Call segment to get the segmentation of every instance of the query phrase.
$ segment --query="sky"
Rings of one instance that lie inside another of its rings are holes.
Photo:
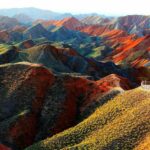
[[[137,14],[150,15],[150,0],[0,0],[0,8],[16,8],[29,7],[33,7],[45,9],[50,10],[57,12],[63,12],[61,13],[67,12],[74,13],[72,14],[89,13],[95,13],[107,15],[124,15]]]

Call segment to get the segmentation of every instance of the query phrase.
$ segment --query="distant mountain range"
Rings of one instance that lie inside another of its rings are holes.
[[[13,8],[11,9],[1,9],[0,11],[0,15],[3,15],[11,17],[21,14],[23,14],[31,17],[31,18],[35,20],[40,18],[43,19],[59,19],[57,18],[61,19],[65,17],[67,17],[71,15],[72,14],[62,14],[54,12],[48,10],[44,10],[36,8]],[[62,18],[61,17],[62,15]]]
[[[81,19],[90,15],[97,15],[96,13],[88,14],[80,14],[74,15],[70,13],[59,13],[48,10],[38,9],[39,8],[34,8],[30,7],[32,8],[20,8],[4,9],[0,9],[0,15],[5,16],[13,17],[21,19],[22,22],[25,22],[22,20],[26,20],[26,18],[30,19],[31,20],[43,19],[48,20],[58,20],[63,19],[67,17],[71,17],[74,16],[79,19]],[[23,16],[25,17],[22,17]]]
[[[149,32],[150,34],[149,25],[150,17],[137,15],[120,17],[118,18],[105,18],[98,16],[89,16],[84,18],[80,20],[74,17],[69,17],[59,20],[47,20],[39,19],[31,23],[31,18],[25,15],[20,15],[16,15],[16,18],[14,18],[3,16],[0,17],[0,42],[15,43],[21,42],[25,40],[32,40],[37,42],[35,43],[50,42],[55,43],[55,45],[61,45],[63,44],[71,47],[76,50],[81,54],[88,57],[92,57],[101,60],[105,58],[105,61],[108,60],[115,62],[116,64],[120,64],[137,66],[149,65],[149,48],[150,46],[148,42],[149,40]],[[22,23],[22,16],[24,16],[26,22]],[[130,56],[126,57],[127,51],[130,52]],[[141,46],[142,46],[143,51],[139,51]],[[129,47],[128,49],[125,47]]]

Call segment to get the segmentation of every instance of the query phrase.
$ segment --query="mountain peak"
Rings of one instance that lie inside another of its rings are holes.
[[[33,26],[27,29],[28,30],[34,30],[32,29],[36,30],[34,29],[38,30],[41,30],[46,29],[42,26],[43,25],[39,23],[37,24],[36,24]]]
[[[62,20],[66,21],[79,21],[77,18],[73,17],[68,17]]]
[[[56,22],[55,25],[58,26],[64,26],[69,29],[73,29],[71,30],[75,29],[75,28],[83,25],[83,23],[82,23],[77,19],[74,17],[69,17],[67,18],[66,18],[62,20]]]
[[[29,39],[40,38],[44,37],[48,38],[49,36],[49,32],[39,23],[29,28],[25,31],[24,32],[24,39]]]

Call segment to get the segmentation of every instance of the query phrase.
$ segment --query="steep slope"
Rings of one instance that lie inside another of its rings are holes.
[[[0,107],[0,142],[14,149],[22,149],[34,143],[34,141],[38,141],[47,137],[55,134],[64,130],[65,129],[70,127],[77,123],[78,119],[84,118],[88,116],[91,112],[87,111],[87,107],[89,107],[95,103],[103,96],[116,87],[125,89],[129,89],[128,80],[124,78],[120,77],[116,75],[110,75],[108,82],[104,77],[105,84],[101,81],[92,81],[88,80],[83,76],[79,76],[75,77],[72,75],[62,75],[56,76],[49,70],[40,65],[23,62],[21,63],[1,65],[0,68]],[[116,95],[121,91],[116,89],[113,95]],[[95,111],[95,107],[92,106],[91,111]]]
[[[126,32],[122,30],[116,29],[111,30],[106,27],[105,28],[98,26],[90,26],[86,27],[78,28],[81,32],[84,32],[89,34],[92,35],[100,36],[103,42],[110,47],[114,49],[108,53],[107,56],[109,56],[110,59],[108,60],[111,60],[117,64],[123,64],[126,66],[140,67],[145,66],[149,63],[150,60],[148,59],[150,58],[149,51],[149,35],[141,37],[138,38],[135,34],[130,34],[132,35],[127,34]],[[95,55],[97,59],[98,58],[99,58],[100,53],[96,51],[99,49],[95,49],[94,57]]]
[[[146,135],[150,133],[150,121],[149,123],[150,117],[150,92],[139,88],[129,91],[125,92],[117,96],[100,107],[90,116],[85,120],[77,125],[65,131],[45,140],[38,143],[26,149],[29,150],[35,150],[33,149],[39,150],[43,149],[47,150],[60,149],[91,149],[95,150],[100,149],[98,150],[110,149],[114,150],[118,149],[122,150],[127,149],[134,149],[143,139]]]
[[[132,65],[130,66],[136,67],[140,67],[146,65],[148,62],[149,64],[150,58],[150,46],[149,42],[150,40],[150,36],[146,36],[139,38],[133,41],[130,41],[122,46],[120,46],[117,48],[116,49],[112,54],[111,60],[112,60],[117,64]]]
[[[32,144],[34,138],[37,131],[37,121],[38,113],[40,112],[41,108],[45,95],[47,87],[53,83],[54,79],[54,77],[51,72],[37,65],[25,63],[20,64],[8,65],[0,66],[0,81],[1,85],[0,90],[0,108],[1,106],[0,113],[0,129],[0,141],[7,143],[15,149],[20,148],[22,148],[28,145]],[[12,146],[17,146],[16,148]],[[28,124],[25,123],[28,122]]]
[[[114,48],[114,47],[125,43],[130,40],[137,37],[133,34],[131,35],[126,34],[128,33],[120,29],[110,29],[109,25],[102,26],[98,25],[91,25],[89,26],[80,27],[76,28],[76,29],[82,32],[86,33],[90,35],[97,36],[102,37],[100,38],[104,41],[103,42],[110,46]]]

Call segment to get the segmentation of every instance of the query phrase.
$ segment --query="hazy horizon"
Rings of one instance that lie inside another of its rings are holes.
[[[40,1],[34,0],[6,0],[2,2],[1,1],[0,9],[19,8],[23,8],[32,7],[41,9],[48,10],[61,13],[70,13],[74,14],[95,13],[105,15],[115,16],[128,15],[150,15],[150,11],[149,6],[150,2],[147,0],[132,1],[130,0],[123,1],[117,0],[86,0],[88,1],[82,0],[57,0],[44,0]]]

